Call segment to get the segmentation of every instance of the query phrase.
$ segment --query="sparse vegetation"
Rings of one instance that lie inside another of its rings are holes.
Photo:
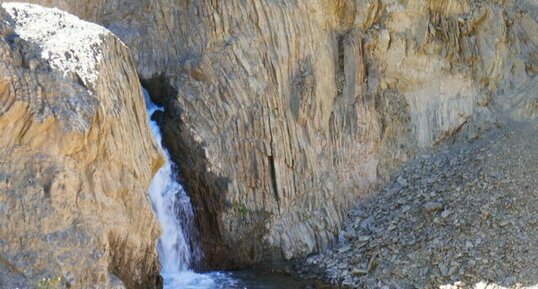
[[[60,289],[65,287],[63,286],[62,285],[62,278],[60,277],[56,277],[58,278],[43,278],[42,280],[38,281],[36,285],[36,289]]]
[[[235,212],[239,213],[242,217],[246,217],[249,212],[245,205],[243,205],[235,204],[233,207]]]

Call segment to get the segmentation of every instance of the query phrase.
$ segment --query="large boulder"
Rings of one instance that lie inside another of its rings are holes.
[[[35,5],[15,3],[3,3],[0,9],[0,263],[0,269],[26,279],[23,283],[33,285],[42,278],[59,279],[72,288],[158,288],[160,280],[156,244],[160,228],[153,214],[146,191],[151,179],[162,163],[162,157],[149,128],[140,84],[128,47],[104,27],[83,21],[68,13]],[[0,278],[0,287],[4,288],[17,282],[12,280]]]

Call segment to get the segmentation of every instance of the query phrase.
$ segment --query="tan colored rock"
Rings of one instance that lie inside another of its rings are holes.
[[[333,7],[322,1],[290,2],[255,1],[251,6],[229,1],[216,7],[206,7],[208,43],[201,56],[190,60],[188,69],[178,76],[172,76],[172,85],[178,93],[176,106],[182,114],[180,118],[169,117],[167,139],[189,183],[190,177],[205,175],[204,181],[224,178],[229,183],[213,190],[227,205],[212,212],[218,216],[220,209],[222,224],[215,231],[223,237],[223,243],[230,248],[239,248],[240,259],[251,261],[285,258],[308,254],[326,246],[333,240],[344,217],[343,209],[351,207],[368,188],[412,156],[414,151],[431,146],[451,136],[474,118],[493,114],[492,106],[511,97],[508,88],[515,81],[522,81],[511,76],[510,68],[514,63],[525,62],[533,58],[513,49],[517,40],[526,38],[526,32],[510,30],[506,23],[510,17],[519,17],[514,7],[456,1],[408,1],[405,5],[390,1],[382,1],[357,8],[349,7],[343,10],[373,9],[351,23],[341,13],[344,1],[333,1]],[[182,155],[195,151],[187,148],[200,146],[198,157],[207,159],[206,165],[196,169],[193,159]],[[190,192],[201,197],[207,204],[207,189],[191,185]],[[536,83],[535,75],[522,72],[528,83]],[[496,97],[495,104],[479,106],[492,95]],[[194,141],[184,145],[173,145],[186,139],[189,133]],[[536,50],[535,44],[525,42],[526,50]],[[463,29],[460,17],[469,22]],[[179,122],[182,132],[173,129]],[[179,134],[179,141],[172,141]]]
[[[60,10],[25,4],[3,3],[0,9],[0,148],[0,258],[12,268],[29,279],[28,284],[35,284],[36,279],[60,277],[74,288],[157,288],[159,280],[159,268],[155,245],[160,229],[152,212],[146,191],[151,178],[162,163],[162,158],[149,130],[140,84],[127,47],[109,31],[100,26],[83,21]]]
[[[156,99],[168,107],[164,120],[165,141],[182,171],[183,179],[197,209],[197,219],[208,264],[215,266],[233,266],[264,260],[290,258],[319,250],[333,241],[348,208],[373,185],[420,150],[445,140],[477,120],[509,116],[519,119],[536,119],[536,80],[537,64],[536,21],[538,13],[536,1],[383,0],[237,1],[97,1],[35,1],[56,6],[105,25],[120,36],[133,50],[139,73]]]

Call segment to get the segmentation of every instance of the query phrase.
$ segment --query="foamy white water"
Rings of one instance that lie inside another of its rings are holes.
[[[149,193],[154,211],[163,228],[163,233],[158,242],[158,250],[161,267],[161,275],[163,276],[165,289],[207,289],[224,288],[222,282],[232,286],[234,282],[221,273],[199,274],[190,270],[193,260],[200,257],[201,251],[194,245],[189,243],[191,230],[188,225],[194,219],[194,214],[190,199],[181,185],[177,182],[168,150],[161,145],[162,137],[160,128],[156,122],[150,119],[157,110],[163,110],[152,102],[147,91],[143,90],[149,119],[152,132],[165,158],[165,164],[156,174],[150,184]],[[219,280],[219,286],[215,281]]]

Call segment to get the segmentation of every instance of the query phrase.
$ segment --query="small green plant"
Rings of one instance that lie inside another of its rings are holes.
[[[240,214],[243,218],[246,217],[249,212],[249,211],[245,205],[243,205],[235,204],[233,207],[236,212]]]
[[[38,281],[36,285],[36,289],[59,289],[63,288],[62,283],[62,278],[60,277],[56,278],[52,278],[54,279],[48,278],[43,278],[42,280]]]
[[[239,208],[239,212],[244,218],[247,215],[248,211],[248,209],[244,206],[243,206]]]

